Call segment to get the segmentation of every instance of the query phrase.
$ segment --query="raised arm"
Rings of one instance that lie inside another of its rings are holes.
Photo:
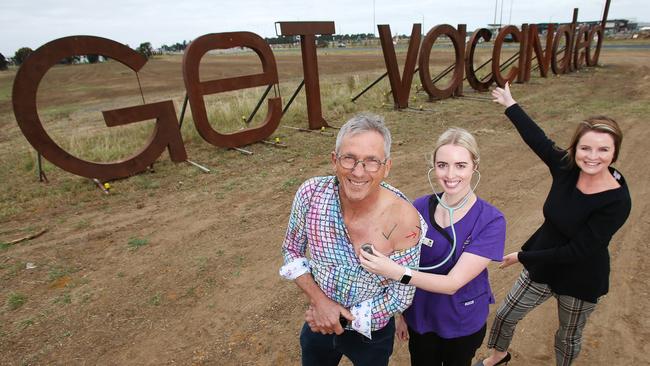
[[[565,152],[556,148],[555,143],[547,137],[543,130],[533,121],[513,98],[510,91],[509,83],[506,83],[504,88],[497,87],[492,91],[493,101],[506,107],[505,114],[511,121],[524,141],[543,162],[551,168],[555,167],[560,165],[565,154]]]
[[[508,81],[506,83],[504,88],[496,87],[491,93],[493,97],[493,101],[507,108],[517,103],[512,96],[510,90]]]

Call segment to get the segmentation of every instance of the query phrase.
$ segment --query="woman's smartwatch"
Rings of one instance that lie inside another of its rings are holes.
[[[410,281],[412,277],[412,271],[409,267],[405,267],[405,271],[401,278],[400,278],[399,282],[403,284],[409,284]]]

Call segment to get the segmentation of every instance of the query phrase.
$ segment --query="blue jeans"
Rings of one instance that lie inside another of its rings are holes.
[[[366,365],[371,366],[388,365],[389,358],[393,351],[393,345],[395,330],[394,317],[389,322],[384,328],[372,332],[372,340],[353,330],[346,330],[340,335],[332,334],[324,335],[320,333],[312,332],[307,323],[304,324],[300,335],[300,341],[302,352],[302,366],[337,366],[343,355],[349,358],[355,366],[361,366]]]

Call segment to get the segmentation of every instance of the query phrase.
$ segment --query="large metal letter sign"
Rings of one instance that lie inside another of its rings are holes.
[[[544,49],[542,49],[541,42],[538,32],[538,26],[535,24],[530,25],[529,30],[529,47],[527,48],[526,71],[526,80],[530,80],[532,57],[532,51],[534,51],[537,60],[540,76],[547,77],[552,55],[552,50],[553,36],[555,29],[555,25],[551,23],[548,26],[546,36],[546,45]]]
[[[379,34],[385,62],[392,91],[395,108],[404,108],[408,107],[408,100],[412,81],[416,64],[421,35],[421,24],[413,24],[406,60],[401,80],[400,79],[398,65],[389,25],[378,25]]]
[[[520,42],[520,30],[515,26],[510,25],[503,28],[498,34],[494,43],[492,59],[492,74],[494,79],[499,86],[503,87],[506,82],[512,83],[519,73],[519,68],[514,66],[511,69],[506,77],[503,76],[500,69],[501,68],[500,59],[501,51],[506,36],[510,34],[515,42]]]
[[[110,163],[101,163],[85,161],[70,154],[57,145],[46,132],[38,115],[36,100],[39,85],[46,72],[63,58],[76,55],[95,54],[104,55],[120,62],[136,72],[142,68],[147,61],[141,55],[124,45],[108,39],[91,36],[71,36],[52,41],[35,50],[25,61],[17,73],[14,81],[12,98],[15,116],[21,130],[32,146],[48,160],[59,167],[71,173],[90,178],[96,178],[104,180],[127,177],[144,170],[156,160],[167,147],[172,161],[179,162],[187,159],[172,101],[168,101],[103,112],[108,127],[156,118],[156,127],[146,146],[137,153],[127,159]]]
[[[491,74],[487,81],[481,82],[477,76],[473,66],[474,62],[474,52],[479,40],[482,39],[486,42],[490,41],[492,35],[490,30],[484,28],[480,28],[473,33],[469,41],[469,45],[466,49],[465,61],[466,75],[467,80],[471,87],[476,90],[482,92],[488,91],[490,86],[493,82],[493,77]]]
[[[335,29],[334,22],[278,22],[281,30],[281,35],[285,36],[292,35],[290,36],[300,35],[303,67],[307,104],[308,120],[310,129],[319,129],[328,125],[322,116],[318,71],[317,58],[315,43],[315,35],[319,34],[324,35],[335,34]]]
[[[423,88],[431,98],[442,99],[452,96],[455,91],[458,95],[461,90],[464,72],[465,38],[466,34],[466,25],[460,24],[457,31],[453,26],[446,24],[434,26],[424,38],[420,51],[419,58],[419,74]],[[434,43],[440,35],[445,35],[450,38],[454,47],[455,55],[455,64],[452,79],[445,89],[440,89],[435,86],[432,80],[429,68],[430,53]]]
[[[268,113],[262,125],[256,128],[250,128],[232,133],[223,134],[216,131],[212,128],[209,122],[203,96],[218,93],[265,85],[278,84],[278,76],[276,62],[269,45],[258,35],[250,32],[231,32],[223,33],[206,34],[192,41],[185,51],[183,59],[183,76],[195,126],[203,139],[216,146],[231,148],[245,145],[262,140],[272,134],[279,124],[282,114],[281,97],[268,98]],[[228,49],[235,47],[247,47],[256,52],[262,64],[262,73],[215,80],[200,81],[199,68],[201,58],[209,51],[215,49]]]

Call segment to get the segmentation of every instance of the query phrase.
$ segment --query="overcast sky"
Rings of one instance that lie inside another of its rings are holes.
[[[207,33],[242,31],[251,31],[263,37],[275,36],[274,21],[334,21],[337,34],[354,33],[372,33],[375,29],[374,24],[390,24],[393,33],[410,34],[412,23],[423,23],[425,31],[438,24],[467,24],[469,31],[493,22],[497,3],[496,19],[511,24],[546,22],[569,22],[574,8],[579,8],[579,20],[596,20],[602,17],[605,0],[471,0],[467,1],[455,0],[324,0],[318,1],[300,0],[172,0],[147,1],[143,0],[119,0],[105,1],[86,0],[68,2],[60,0],[1,0],[0,5],[0,52],[7,57],[13,56],[17,49],[25,46],[35,49],[52,40],[69,35],[95,35],[111,39],[134,47],[149,40],[154,47],[193,39]],[[650,5],[647,0],[612,0],[608,19],[625,18],[650,23]]]

